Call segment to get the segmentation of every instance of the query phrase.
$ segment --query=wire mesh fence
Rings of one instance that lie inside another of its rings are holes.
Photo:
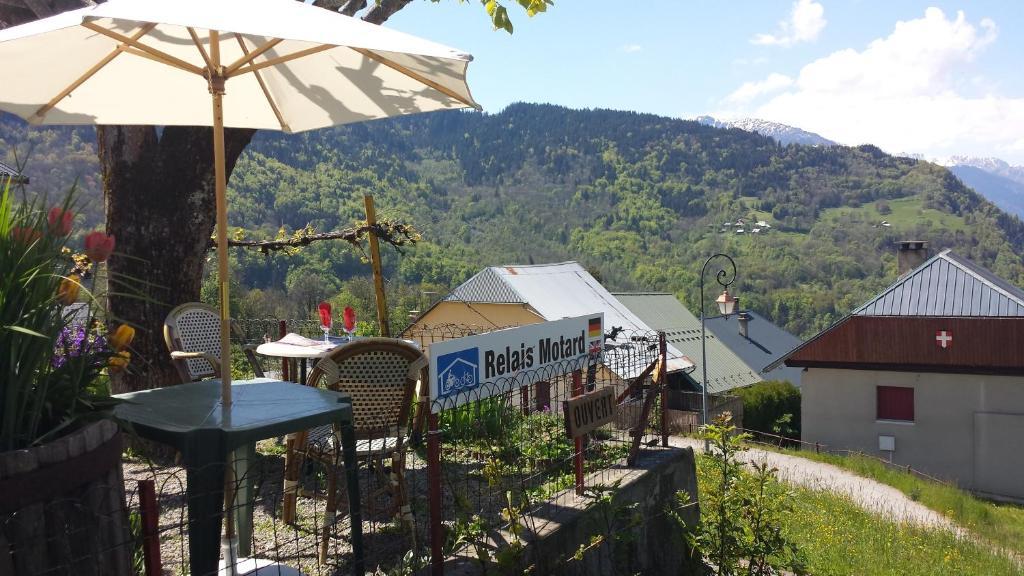
[[[227,509],[233,519],[242,571],[260,568],[259,574],[344,574],[356,567],[352,519],[358,515],[365,566],[371,571],[403,571],[436,560],[457,556],[476,545],[498,546],[491,537],[514,522],[536,533],[578,495],[578,488],[594,489],[608,483],[613,469],[622,467],[634,452],[660,444],[662,386],[657,381],[664,350],[657,333],[618,334],[594,357],[565,361],[489,383],[463,404],[429,403],[424,381],[403,421],[389,420],[362,426],[356,437],[360,514],[352,514],[337,430],[320,429],[262,441],[233,455]],[[155,462],[128,452],[118,475],[95,491],[119,496],[104,505],[98,495],[81,494],[74,498],[40,504],[31,513],[43,523],[34,552],[6,535],[25,530],[28,511],[0,513],[0,574],[191,574],[196,547],[192,541],[198,519],[194,504],[204,498],[222,498],[222,494],[199,494],[189,491],[189,476],[221,470],[190,469],[173,460]],[[618,406],[615,420],[575,441],[566,434],[562,403],[577,394],[612,387]],[[316,321],[236,320],[236,344],[240,347],[275,338],[282,330],[318,336]],[[419,346],[487,331],[483,327],[444,325],[402,335]],[[62,527],[60,520],[89,504],[103,513]],[[106,533],[106,540],[87,549],[76,543]],[[58,559],[34,568],[28,560],[34,554]]]
[[[431,519],[434,564],[462,555],[496,554],[506,537],[499,532],[515,522],[529,535],[540,532],[587,489],[611,484],[614,468],[622,467],[636,450],[658,443],[661,434],[659,401],[663,389],[654,383],[662,352],[658,333],[619,334],[597,356],[564,361],[487,383],[456,402],[452,398],[431,402],[430,440],[435,452],[429,459],[437,504]],[[618,407],[614,421],[574,441],[567,434],[562,402],[577,395],[607,387],[612,388]]]

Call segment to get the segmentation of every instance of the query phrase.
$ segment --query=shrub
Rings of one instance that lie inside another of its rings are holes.
[[[799,574],[805,574],[803,555],[784,531],[785,518],[794,511],[793,495],[776,477],[776,470],[765,463],[755,463],[745,469],[737,457],[747,436],[736,432],[727,415],[722,415],[705,428],[702,436],[709,444],[709,451],[698,459],[698,475],[702,478],[700,499],[700,523],[696,526],[687,525],[680,512],[681,508],[692,504],[693,497],[684,491],[677,493],[674,507],[669,508],[668,513],[683,529],[688,542],[703,558],[715,576],[771,576],[786,570]]]
[[[790,437],[799,438],[801,417],[800,408],[800,391],[788,381],[767,381],[734,391],[743,399],[743,425],[747,429]]]

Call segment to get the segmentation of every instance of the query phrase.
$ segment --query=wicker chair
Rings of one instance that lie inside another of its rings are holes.
[[[218,309],[201,303],[191,302],[176,307],[168,314],[164,324],[164,337],[173,362],[183,383],[199,381],[208,378],[220,378],[220,318]],[[256,357],[252,347],[242,347],[256,377],[264,377],[264,373]],[[232,324],[232,331],[237,328]]]
[[[368,501],[372,502],[384,492],[391,498],[390,513],[398,515],[406,523],[415,543],[415,529],[408,500],[404,471],[412,403],[418,382],[426,382],[427,359],[416,347],[404,341],[387,338],[367,338],[342,347],[318,362],[310,375],[309,384],[344,392],[352,399],[357,458],[376,470],[381,488],[372,492]],[[328,465],[327,499],[320,553],[321,562],[326,559],[329,540],[329,528],[335,519],[337,508],[337,479],[340,466],[339,455],[340,437],[337,427],[325,426],[310,431],[305,450],[307,456]]]

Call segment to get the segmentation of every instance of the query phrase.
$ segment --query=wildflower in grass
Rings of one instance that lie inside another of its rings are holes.
[[[54,206],[49,211],[47,219],[50,233],[59,236],[66,236],[71,233],[74,215],[73,213],[58,206]]]
[[[64,306],[68,306],[77,300],[81,286],[81,277],[75,274],[72,274],[62,280],[58,288],[56,298],[59,303]]]
[[[113,252],[115,245],[115,237],[96,230],[85,237],[85,252],[93,262],[103,262],[107,260]]]

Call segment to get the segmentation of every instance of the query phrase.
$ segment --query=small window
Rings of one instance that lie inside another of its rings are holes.
[[[914,388],[907,387],[877,386],[877,419],[914,422]]]

